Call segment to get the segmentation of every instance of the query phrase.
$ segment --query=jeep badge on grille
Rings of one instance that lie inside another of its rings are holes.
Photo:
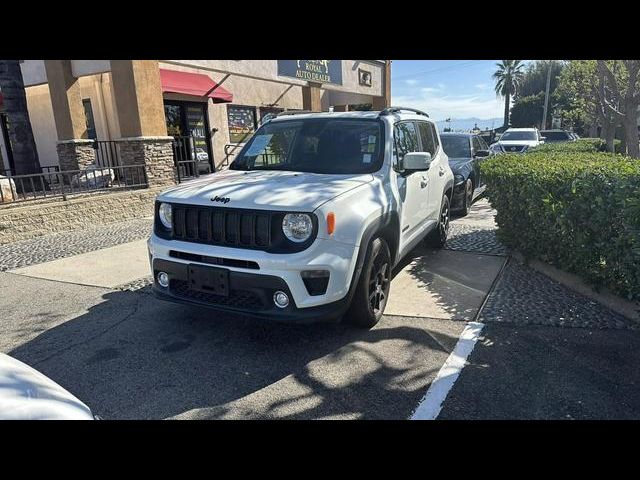
[[[216,196],[212,198],[211,197],[211,201],[218,202],[225,204],[229,202],[231,198],[225,197]]]

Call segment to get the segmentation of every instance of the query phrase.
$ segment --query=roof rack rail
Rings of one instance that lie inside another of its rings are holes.
[[[406,107],[397,106],[393,106],[387,108],[380,112],[380,116],[384,116],[393,114],[402,111],[408,111],[413,112],[420,115],[425,115],[423,116],[429,117],[429,115],[425,112],[417,109]]]
[[[287,111],[283,111],[276,114],[276,117],[290,115],[304,114],[315,113],[320,113],[307,110],[285,110]]]

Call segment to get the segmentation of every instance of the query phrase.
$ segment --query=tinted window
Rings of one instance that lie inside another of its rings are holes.
[[[455,136],[443,135],[441,138],[444,151],[449,158],[467,158],[471,157],[469,138],[465,136]]]
[[[478,152],[477,151],[483,150],[481,142],[479,137],[473,137],[472,140],[474,152]]]
[[[545,137],[546,141],[551,141],[549,142],[558,141],[562,141],[569,140],[570,138],[568,133],[566,132],[548,131],[542,131],[541,136]]]
[[[418,122],[422,145],[422,151],[430,153],[434,157],[436,153],[438,148],[438,142],[436,133],[433,125],[427,122]]]
[[[502,141],[534,141],[539,140],[535,131],[510,131],[512,132],[506,131],[499,140]]]
[[[236,170],[283,170],[318,173],[345,174],[371,173],[378,170],[382,164],[381,143],[381,124],[377,121],[372,121],[329,119],[310,119],[306,120],[270,122],[260,127],[229,168]]]
[[[394,153],[399,163],[402,161],[406,153],[419,151],[419,147],[418,136],[414,122],[402,122],[394,125]]]

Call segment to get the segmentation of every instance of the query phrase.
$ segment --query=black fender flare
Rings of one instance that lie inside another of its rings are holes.
[[[397,262],[397,252],[399,237],[399,216],[396,211],[392,211],[377,218],[368,225],[363,232],[354,270],[347,295],[347,301],[350,303],[354,295],[371,242],[378,234],[390,228],[394,229],[395,226],[397,236],[395,248],[396,251],[390,251],[394,259],[394,263]],[[392,250],[393,245],[389,245],[390,250]]]

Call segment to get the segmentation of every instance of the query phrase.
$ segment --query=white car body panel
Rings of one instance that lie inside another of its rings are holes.
[[[326,201],[348,190],[372,181],[372,175],[330,175],[281,171],[244,171],[226,170],[202,181],[194,182],[167,191],[162,194],[162,200],[179,203],[183,202],[191,205],[218,206],[210,200],[215,196],[230,198],[230,202],[224,205],[231,208],[302,211],[312,211]]]
[[[0,420],[94,420],[90,408],[62,387],[38,371],[18,360],[4,354],[0,353]]]

